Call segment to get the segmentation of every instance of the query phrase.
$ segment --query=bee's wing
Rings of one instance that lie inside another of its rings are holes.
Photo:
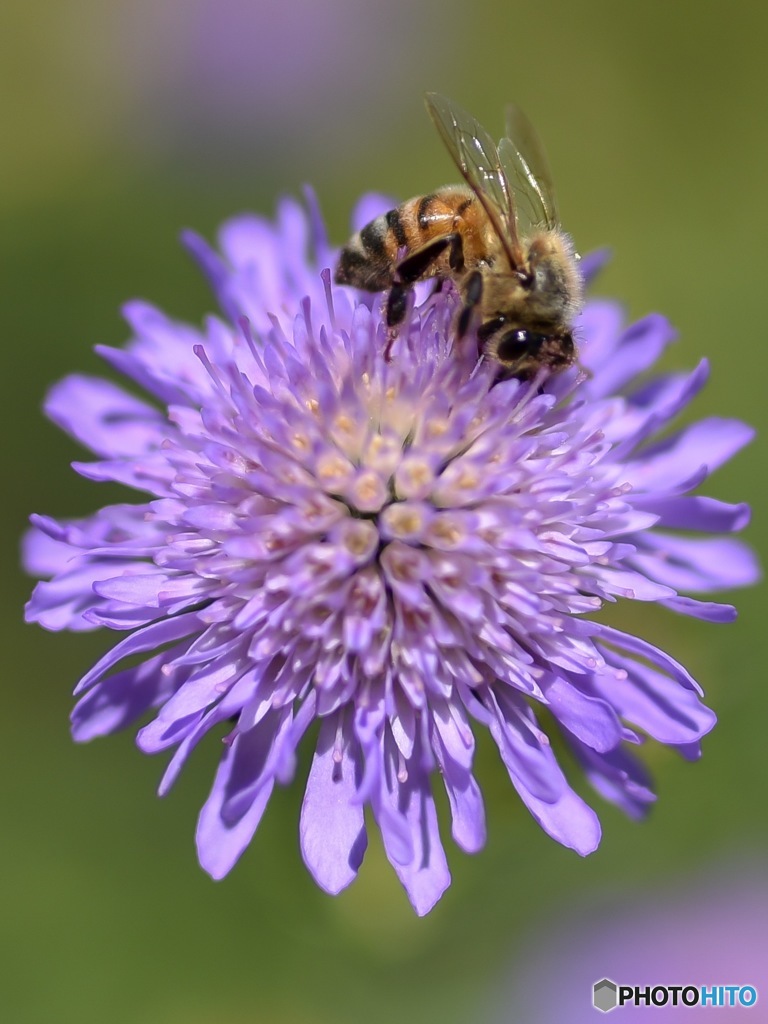
[[[513,268],[521,262],[514,197],[496,145],[490,135],[474,117],[447,98],[437,93],[431,92],[426,94],[427,109],[456,165],[484,208]]]
[[[498,151],[503,171],[514,190],[520,228],[524,231],[532,227],[554,228],[559,226],[559,217],[550,168],[543,146],[537,133],[526,115],[514,104],[507,108],[507,136],[500,141]]]

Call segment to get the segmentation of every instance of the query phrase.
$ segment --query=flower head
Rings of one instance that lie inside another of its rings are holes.
[[[752,437],[738,421],[708,419],[652,442],[704,384],[707,366],[633,384],[674,337],[665,319],[653,315],[626,329],[614,303],[588,302],[578,326],[583,367],[546,380],[494,382],[494,370],[452,339],[457,295],[422,292],[388,359],[379,299],[330,284],[332,258],[317,214],[285,201],[274,224],[252,217],[237,218],[221,231],[221,257],[194,236],[187,240],[212,281],[225,318],[208,320],[202,332],[177,323],[143,303],[126,307],[134,337],[124,350],[101,349],[104,358],[150,393],[146,401],[105,380],[74,376],[53,387],[47,413],[99,457],[75,468],[89,479],[118,481],[150,495],[138,503],[105,507],[90,519],[60,523],[38,516],[26,543],[27,565],[40,576],[27,616],[49,629],[112,629],[126,634],[78,683],[74,738],[87,741],[155,712],[137,736],[142,751],[174,750],[159,790],[166,793],[194,746],[212,729],[224,737],[223,756],[196,832],[200,862],[217,879],[229,871],[252,839],[275,783],[291,779],[301,736],[318,722],[299,826],[303,858],[320,887],[337,893],[354,879],[366,847],[364,807],[370,804],[387,854],[418,913],[428,912],[450,882],[431,789],[439,775],[448,795],[454,841],[470,853],[486,841],[483,802],[473,772],[474,728],[487,727],[519,796],[547,833],[583,855],[595,850],[601,834],[596,813],[571,789],[537,717],[545,708],[598,793],[639,817],[654,798],[648,776],[630,750],[649,736],[694,759],[714,720],[690,674],[666,652],[595,619],[603,604],[620,598],[661,603],[674,611],[716,621],[732,619],[733,608],[680,595],[746,584],[757,577],[752,554],[736,540],[686,537],[679,528],[724,533],[746,525],[748,509],[688,493]],[[370,197],[358,212],[362,224],[375,212]]]

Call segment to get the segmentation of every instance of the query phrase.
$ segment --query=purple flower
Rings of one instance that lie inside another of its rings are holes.
[[[419,915],[429,911],[450,883],[431,787],[439,777],[447,792],[454,841],[468,853],[482,848],[486,832],[482,795],[472,770],[476,726],[488,728],[519,797],[549,835],[585,856],[601,839],[597,815],[571,788],[536,715],[544,707],[598,793],[638,818],[654,798],[646,772],[631,750],[649,736],[694,759],[715,719],[686,668],[652,644],[595,619],[604,603],[627,597],[716,622],[732,620],[734,608],[681,595],[749,584],[757,577],[756,561],[740,541],[683,535],[679,529],[727,534],[747,524],[748,508],[689,493],[752,437],[739,421],[710,418],[655,440],[706,381],[707,366],[636,382],[674,337],[666,319],[653,315],[627,328],[615,303],[589,301],[577,325],[583,366],[546,381],[494,383],[493,370],[451,339],[457,295],[421,292],[387,362],[380,299],[330,284],[333,256],[313,205],[309,219],[294,201],[281,204],[276,223],[242,216],[223,227],[220,256],[194,235],[186,239],[210,279],[226,319],[210,318],[200,332],[138,302],[125,309],[135,335],[125,349],[101,349],[103,358],[150,393],[141,400],[109,381],[76,375],[53,387],[46,413],[98,456],[74,468],[89,479],[117,481],[150,495],[144,502],[106,507],[87,520],[60,522],[37,515],[25,545],[28,567],[40,577],[26,615],[48,629],[113,629],[125,635],[79,682],[72,726],[76,740],[90,740],[154,713],[137,737],[144,752],[174,751],[159,790],[167,792],[194,746],[211,730],[224,738],[223,757],[196,831],[200,863],[215,879],[227,874],[252,839],[276,782],[289,782],[303,733],[318,723],[301,813],[300,842],[305,863],[322,889],[336,894],[354,879],[366,848],[364,806],[370,805],[389,859]],[[378,212],[371,196],[358,209],[358,225]]]

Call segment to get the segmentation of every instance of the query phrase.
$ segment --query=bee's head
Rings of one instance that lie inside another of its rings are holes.
[[[524,244],[525,260],[517,273],[521,284],[527,292],[531,315],[546,321],[569,323],[581,306],[581,279],[578,272],[576,256],[571,242],[567,235],[555,230],[545,230],[532,235]]]
[[[545,368],[552,372],[557,372],[573,364],[576,354],[571,330],[551,334],[520,328],[513,328],[499,333],[488,340],[485,351],[490,358],[500,366],[499,375],[501,379],[512,377],[524,380],[531,379],[539,369]]]

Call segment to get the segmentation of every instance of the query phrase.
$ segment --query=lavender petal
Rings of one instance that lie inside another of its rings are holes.
[[[361,779],[362,763],[349,734],[337,737],[342,727],[336,716],[323,720],[301,810],[300,831],[301,850],[305,863],[319,886],[331,894],[338,893],[353,881],[362,862],[367,842],[362,804],[354,800]]]

